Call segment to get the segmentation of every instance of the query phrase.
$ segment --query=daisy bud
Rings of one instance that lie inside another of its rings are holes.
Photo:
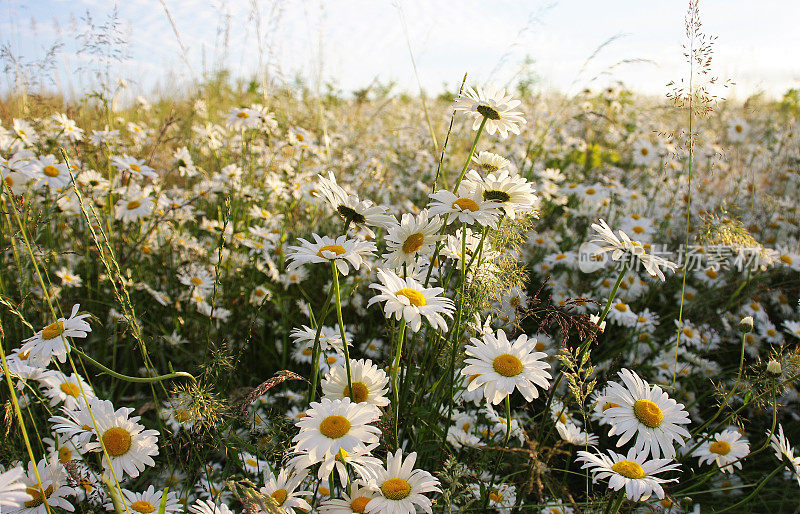
[[[754,322],[752,316],[746,316],[740,320],[739,325],[739,330],[743,333],[748,333],[752,331],[754,326]]]
[[[606,326],[606,322],[604,321],[598,325],[598,323],[600,320],[600,316],[598,315],[590,315],[590,322],[593,323],[598,326],[600,332],[604,332]]]
[[[782,368],[781,363],[773,359],[768,362],[767,367],[767,372],[773,375],[780,375],[782,372]]]

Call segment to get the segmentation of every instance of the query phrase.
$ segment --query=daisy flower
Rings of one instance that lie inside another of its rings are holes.
[[[367,226],[389,228],[397,224],[395,217],[385,214],[387,208],[375,205],[369,200],[360,200],[357,195],[351,195],[338,185],[332,172],[329,172],[328,178],[318,175],[319,180],[318,193],[326,199],[331,207],[337,212],[342,219],[355,225],[365,228],[368,235],[373,239],[375,235]]]
[[[65,498],[75,494],[74,488],[64,485],[67,477],[65,468],[56,459],[49,460],[41,459],[36,466],[32,462],[28,463],[27,474],[23,475],[21,479],[26,488],[27,498],[16,509],[12,507],[8,512],[23,514],[48,514],[48,507],[58,507],[70,512],[75,511],[74,506]],[[38,482],[41,478],[41,488]]]
[[[320,330],[320,334],[319,338],[321,351],[325,351],[328,349],[332,349],[341,354],[344,354],[341,336],[341,332],[337,324],[336,326],[322,326]],[[317,329],[302,325],[301,328],[296,328],[292,329],[290,336],[296,347],[306,347],[311,348],[315,344]],[[354,338],[353,334],[345,329],[345,335],[348,341],[352,341]]]
[[[684,445],[684,437],[690,437],[689,432],[681,426],[690,422],[689,415],[682,405],[672,399],[657,385],[651,386],[636,374],[628,369],[622,369],[618,374],[624,383],[611,382],[607,385],[606,392],[599,400],[602,405],[613,404],[618,406],[608,408],[603,411],[604,418],[611,427],[609,435],[619,434],[618,447],[626,443],[636,435],[635,450],[642,453],[645,457],[650,454],[657,459],[661,454],[670,458],[675,456],[674,442]]]
[[[102,451],[103,445],[111,461],[104,454],[102,460],[106,472],[113,467],[114,472],[120,480],[125,473],[134,479],[148,466],[154,466],[155,462],[152,457],[159,454],[157,443],[158,432],[154,430],[146,430],[144,426],[138,423],[140,416],[128,417],[135,409],[122,407],[115,411],[112,402],[105,400],[95,400],[90,403],[91,410],[99,432],[98,440],[86,444],[86,450]]]
[[[665,278],[662,268],[674,271],[678,265],[663,258],[647,253],[641,243],[631,239],[622,230],[618,230],[619,238],[614,233],[605,220],[601,219],[599,223],[594,223],[590,226],[597,232],[597,236],[591,241],[603,245],[592,257],[598,257],[610,252],[613,261],[617,261],[624,257],[630,263],[641,262],[648,274],[659,279],[663,282]]]
[[[381,413],[377,406],[366,403],[359,404],[351,402],[350,398],[332,400],[324,398],[319,402],[311,402],[311,408],[306,411],[306,415],[295,422],[301,431],[291,440],[295,443],[295,451],[308,451],[309,458],[318,463],[326,454],[334,455],[342,449],[347,452],[352,452],[366,449],[365,444],[377,443],[380,429],[369,424],[378,420]]]
[[[390,403],[386,395],[388,391],[387,385],[389,380],[387,374],[370,360],[351,360],[351,378],[353,390],[352,401],[356,403],[367,403],[382,407],[386,406]],[[322,390],[325,397],[331,399],[341,399],[350,397],[350,393],[346,371],[342,365],[331,366],[329,374],[322,380]]]
[[[506,514],[510,514],[516,503],[516,489],[513,485],[505,484],[495,484],[488,493],[488,497],[489,501],[487,507],[491,511]],[[471,484],[470,488],[474,496],[479,499],[482,498],[480,484]],[[490,476],[485,476],[481,478],[486,482],[490,481]]]
[[[58,163],[57,159],[52,155],[46,155],[35,160],[29,161],[29,165],[27,169],[28,174],[37,180],[36,185],[39,187],[45,186],[52,192],[63,192],[72,180],[66,165]]]
[[[29,338],[22,341],[21,352],[28,353],[29,362],[44,367],[48,365],[54,356],[61,363],[66,362],[66,357],[70,350],[66,337],[75,338],[86,338],[91,329],[90,324],[84,319],[92,317],[89,313],[77,315],[81,304],[74,304],[69,318],[60,318],[55,322],[45,327]]]
[[[535,351],[537,340],[522,334],[511,344],[504,331],[500,329],[494,334],[485,334],[481,339],[471,338],[471,345],[467,345],[465,352],[470,357],[465,360],[467,366],[461,371],[462,375],[475,378],[470,381],[467,390],[472,391],[484,385],[484,397],[492,404],[498,404],[516,389],[520,391],[528,402],[539,396],[536,386],[546,390],[549,386],[548,379],[552,378],[548,371],[550,365],[540,360],[547,357],[546,353]]]
[[[441,287],[428,288],[424,287],[412,277],[408,277],[404,280],[392,271],[387,269],[378,269],[377,274],[380,283],[370,284],[371,288],[377,289],[380,293],[369,300],[368,306],[378,302],[384,302],[384,312],[387,317],[393,316],[398,320],[403,318],[414,333],[421,328],[421,316],[425,316],[428,321],[433,327],[446,331],[448,326],[442,315],[452,318],[452,313],[455,308],[452,300],[440,295],[444,291]]]
[[[40,379],[45,388],[44,393],[50,400],[50,405],[53,406],[63,402],[65,408],[72,410],[77,409],[84,397],[81,393],[81,388],[87,400],[95,398],[95,394],[89,384],[81,377],[73,373],[69,376],[64,375],[61,371],[48,371]]]
[[[438,486],[440,482],[428,472],[420,469],[414,469],[417,455],[414,451],[403,460],[402,450],[398,449],[394,454],[388,453],[386,467],[382,467],[376,470],[376,478],[372,482],[377,488],[379,495],[368,502],[365,508],[365,513],[388,514],[415,514],[418,507],[430,514],[432,513],[431,500],[423,493],[436,492],[441,492]]]
[[[573,445],[590,446],[595,446],[598,442],[598,436],[582,431],[580,427],[573,423],[569,422],[566,423],[558,422],[556,424],[556,428],[561,438],[565,441]]]
[[[342,492],[342,498],[330,499],[323,502],[319,507],[320,514],[362,514],[366,512],[366,508],[370,501],[377,496],[377,493],[368,487],[364,487],[360,481],[353,482],[350,494]]]
[[[286,469],[282,469],[276,478],[272,473],[265,473],[266,484],[258,491],[261,493],[272,498],[277,505],[277,511],[281,513],[292,514],[296,513],[295,508],[307,511],[311,511],[311,505],[301,496],[311,496],[311,492],[296,490],[306,477],[306,473],[300,473],[290,476]]]
[[[248,108],[232,108],[226,115],[226,125],[230,128],[235,130],[260,128],[262,122],[262,117],[260,112],[254,109]]]
[[[13,119],[12,124],[12,129],[17,138],[26,145],[31,145],[38,141],[39,137],[32,125],[27,121],[19,119]]]
[[[126,504],[131,513],[146,514],[150,514],[159,511],[162,501],[164,501],[165,507],[164,512],[179,512],[183,510],[183,505],[180,504],[176,493],[171,491],[167,493],[165,500],[163,497],[165,493],[161,490],[156,491],[153,485],[150,485],[147,490],[141,493],[137,493],[126,489],[122,489],[122,493]]]
[[[485,119],[485,130],[490,134],[498,133],[502,138],[506,138],[509,132],[520,135],[520,126],[526,123],[521,111],[514,110],[521,102],[506,94],[505,89],[498,89],[491,85],[485,89],[478,85],[477,90],[470,87],[466,89],[465,93],[455,99],[454,110],[464,112],[473,119],[473,130],[477,130]]]
[[[482,151],[479,153],[473,155],[472,162],[484,171],[488,173],[494,173],[500,171],[512,169],[512,163],[507,159],[497,154],[486,151]]]
[[[32,498],[26,491],[26,484],[21,480],[24,475],[23,469],[18,466],[7,471],[0,473],[0,506],[15,508],[19,507],[25,502]]]
[[[749,454],[750,449],[748,440],[741,435],[738,431],[730,430],[726,430],[704,441],[691,455],[698,458],[700,464],[715,462],[722,472],[727,473],[733,473],[735,468],[741,469],[742,465],[740,460]]]
[[[111,159],[111,164],[121,172],[126,172],[139,177],[148,177],[155,178],[158,176],[154,169],[146,165],[144,159],[137,159],[126,154],[122,156],[116,156]]]
[[[78,275],[72,273],[67,267],[62,267],[54,273],[56,276],[61,279],[62,283],[61,285],[65,287],[78,287],[82,285],[82,278]]]
[[[785,331],[796,338],[800,339],[800,321],[796,321],[784,320],[783,325]]]
[[[357,449],[351,452],[340,449],[335,455],[325,454],[320,464],[317,475],[320,480],[326,480],[334,470],[338,473],[342,483],[347,483],[349,475],[348,468],[352,468],[363,480],[370,480],[374,478],[376,469],[380,468],[382,464],[380,460],[370,454],[379,444],[373,443],[366,446],[363,450]],[[317,463],[305,452],[301,452],[289,459],[288,466],[295,470],[304,470]]]
[[[443,224],[443,220],[437,216],[429,216],[428,210],[422,210],[417,216],[407,213],[403,214],[400,224],[390,228],[385,238],[387,249],[390,253],[383,255],[388,267],[398,268],[403,265],[412,266],[416,259],[417,255],[431,254],[433,247],[444,237],[438,234]]]
[[[198,499],[196,502],[188,507],[188,511],[194,514],[234,514],[224,503],[216,503],[212,500],[206,499]]]
[[[56,457],[61,464],[66,464],[71,461],[82,461],[83,457],[81,453],[81,449],[67,436],[62,434],[54,433],[54,438],[46,437],[41,440],[47,445],[47,455]]]
[[[501,203],[491,200],[485,200],[480,190],[472,187],[467,183],[463,183],[459,186],[456,194],[446,189],[441,189],[429,195],[432,200],[429,205],[429,210],[432,215],[448,215],[448,223],[458,222],[470,225],[476,223],[483,226],[492,226],[497,224]]]
[[[79,407],[73,411],[62,407],[63,416],[59,415],[50,417],[48,421],[52,424],[52,430],[69,438],[76,447],[79,452],[83,453],[87,451],[87,446],[94,435],[93,421],[83,400],[79,397],[78,402]]]
[[[517,214],[533,212],[538,199],[534,193],[532,185],[528,183],[526,178],[513,174],[508,170],[504,169],[482,177],[472,169],[466,176],[466,184],[480,191],[483,200],[498,202],[509,219],[515,219]]]
[[[326,263],[334,260],[337,268],[342,275],[347,275],[349,270],[348,264],[356,270],[364,263],[364,257],[373,257],[376,250],[375,243],[357,240],[348,240],[345,234],[334,239],[327,236],[320,236],[315,233],[311,235],[314,239],[313,243],[299,237],[300,246],[290,246],[286,252],[287,272],[291,273],[297,268],[308,263]]]
[[[213,291],[215,279],[214,275],[210,271],[204,267],[199,265],[193,265],[182,269],[178,273],[178,279],[180,283],[191,288],[191,293],[200,295],[201,297],[205,297]]]
[[[242,451],[239,456],[240,459],[244,467],[247,472],[256,475],[264,473],[265,471],[272,472],[272,469],[268,462],[259,458],[255,455],[248,452]],[[256,414],[255,418],[261,419]]]
[[[770,438],[771,446],[775,452],[776,458],[781,461],[788,461],[797,480],[800,486],[800,456],[794,457],[794,448],[793,448],[786,437],[785,437],[782,425],[778,424],[778,433],[771,433],[767,430],[767,434]]]
[[[154,205],[153,198],[144,190],[132,186],[127,193],[125,198],[120,198],[115,205],[115,218],[124,222],[133,221],[149,216],[153,213]]]
[[[609,488],[618,491],[624,487],[627,498],[633,501],[645,501],[654,493],[660,500],[666,496],[661,484],[672,482],[677,482],[678,479],[665,479],[653,475],[660,473],[679,469],[679,464],[671,463],[671,459],[655,459],[647,461],[647,454],[638,452],[635,448],[631,448],[628,452],[627,456],[610,451],[606,455],[601,453],[595,454],[585,451],[577,451],[578,461],[584,463],[582,469],[591,469],[593,476],[593,481],[609,478]]]

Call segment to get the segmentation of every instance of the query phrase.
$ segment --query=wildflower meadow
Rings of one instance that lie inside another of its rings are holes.
[[[685,29],[686,73],[654,98],[623,84],[566,94],[534,92],[524,85],[476,82],[468,72],[439,96],[397,94],[374,87],[356,95],[314,93],[301,83],[276,84],[215,73],[178,97],[117,101],[126,85],[115,82],[73,99],[12,91],[0,103],[0,361],[0,513],[16,514],[95,513],[439,513],[796,512],[800,502],[800,129],[800,96],[795,89],[776,99],[726,100],[713,73],[713,40],[703,34],[697,2],[690,2]]]

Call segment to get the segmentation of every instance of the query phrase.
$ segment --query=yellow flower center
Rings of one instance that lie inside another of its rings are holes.
[[[781,254],[780,259],[783,263],[791,265],[793,262],[790,256],[786,255],[782,255]]]
[[[480,104],[482,105],[477,106],[475,110],[480,114],[484,116],[485,118],[493,120],[497,120],[501,118],[500,113],[494,108],[484,104]]]
[[[411,491],[411,485],[405,480],[401,478],[392,478],[385,481],[381,486],[381,490],[384,496],[385,497],[392,500],[400,500],[408,497]]]
[[[70,382],[65,382],[60,385],[61,391],[68,395],[73,397],[77,397],[80,393],[80,389],[77,385]]]
[[[716,454],[721,455],[727,455],[731,451],[731,447],[729,443],[725,441],[714,441],[709,447],[709,451]]]
[[[713,269],[709,269],[705,271],[705,275],[710,278],[712,279],[716,279],[718,277],[718,273],[714,270]]]
[[[453,202],[452,207],[457,208],[461,210],[468,210],[474,212],[479,210],[479,206],[474,200],[467,198],[460,198]]]
[[[191,284],[192,284],[195,286],[199,286],[203,284],[203,280],[198,277],[192,277],[190,280]]]
[[[410,304],[418,307],[425,306],[427,302],[423,294],[415,289],[407,288],[403,288],[394,293],[398,296],[404,296],[409,300]]]
[[[42,339],[47,340],[53,339],[61,335],[64,331],[63,323],[59,321],[49,325],[42,330]]]
[[[356,498],[352,500],[350,506],[351,510],[355,513],[363,514],[366,512],[366,508],[367,504],[371,501],[371,498],[362,496]]]
[[[330,491],[327,487],[321,486],[318,489],[319,494],[323,496],[325,496],[329,495]]]
[[[149,514],[155,511],[155,507],[147,501],[142,500],[138,500],[131,504],[131,509],[137,512],[144,514]]]
[[[61,463],[65,464],[71,460],[72,460],[72,453],[70,449],[66,446],[62,446],[58,451],[58,458]]]
[[[645,147],[644,147],[640,149],[640,152],[642,156],[647,156],[649,153],[649,149]]]
[[[546,346],[543,342],[539,341],[538,341],[535,346],[535,350],[540,352],[544,350],[546,347]]]
[[[184,409],[176,409],[174,414],[175,418],[179,423],[183,423],[187,422],[190,418],[190,415],[188,411]]]
[[[7,176],[9,177],[5,177],[5,183],[10,187],[12,187],[14,184],[14,180],[11,178],[13,177]]]
[[[273,492],[270,496],[275,500],[278,506],[282,506],[288,498],[288,492],[284,489],[278,489]]]
[[[258,462],[255,459],[249,458],[245,460],[245,462],[246,464],[253,467],[257,467],[258,466]]]
[[[141,206],[141,202],[137,200],[133,200],[133,201],[128,202],[127,207],[128,210],[133,210],[138,208]]]
[[[313,354],[313,350],[310,348],[305,348],[307,349],[303,349],[301,353],[305,356],[310,356]]]
[[[735,132],[740,133],[744,132],[743,131],[743,126],[739,124],[736,124],[734,128]]]
[[[141,168],[136,164],[129,164],[129,168],[134,171],[136,172],[140,172],[141,170]]]
[[[34,508],[39,506],[43,504],[45,498],[49,498],[53,491],[53,486],[51,485],[45,489],[44,494],[41,489],[37,487],[36,488],[30,487],[26,488],[26,492],[30,495],[32,499],[28,501],[24,502],[24,506],[30,508]]]
[[[325,436],[332,439],[337,439],[342,437],[350,431],[351,424],[346,417],[339,415],[331,415],[322,420],[319,427],[320,432]]]
[[[493,359],[493,369],[499,374],[505,377],[511,377],[519,375],[523,370],[523,364],[519,358],[510,354],[502,354]]]
[[[239,112],[235,115],[239,118],[249,118],[249,114],[247,112],[243,111]]]
[[[415,253],[421,248],[424,242],[424,235],[417,233],[409,236],[405,241],[402,247],[403,251],[408,254]]]
[[[625,312],[628,310],[627,305],[626,305],[623,303],[620,302],[615,305],[615,309],[621,312]]]
[[[321,247],[317,253],[317,256],[324,258],[327,258],[323,255],[323,251],[331,252],[336,254],[337,256],[345,253],[346,251],[344,247],[340,245],[336,244],[330,245],[325,245]]]
[[[641,423],[650,428],[655,428],[659,427],[663,420],[664,415],[659,406],[650,400],[640,399],[635,402],[634,407],[634,413],[636,417]]]
[[[498,492],[490,492],[488,496],[491,501],[496,502],[500,502],[503,500],[503,496]]]
[[[94,489],[91,483],[88,478],[85,478],[81,479],[79,484],[86,492],[90,492]]]
[[[645,232],[644,228],[643,227],[636,225],[638,226],[634,226],[633,229],[634,233],[641,234]]]
[[[43,172],[46,175],[50,177],[58,177],[60,173],[59,169],[53,165],[49,165],[44,167]]]
[[[603,405],[602,410],[604,412],[609,409],[612,408],[619,407],[621,406],[617,404],[612,402],[608,402]]]
[[[330,365],[332,365],[337,362],[338,358],[334,356],[330,356],[326,358],[326,362]]]
[[[368,387],[362,382],[354,382],[353,385],[353,389],[352,400],[357,403],[361,403],[367,401],[369,393]],[[350,397],[350,390],[349,386],[345,386],[343,394],[348,397]]]
[[[631,479],[639,479],[644,478],[645,474],[641,466],[636,462],[627,460],[623,460],[612,465],[611,469],[621,475]]]
[[[105,432],[102,437],[102,441],[109,455],[114,457],[118,457],[126,454],[130,450],[132,443],[132,435],[126,430],[119,427],[113,427]]]

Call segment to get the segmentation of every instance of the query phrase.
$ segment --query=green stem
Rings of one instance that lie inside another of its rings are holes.
[[[322,314],[316,321],[316,333],[313,348],[312,356],[313,370],[312,382],[307,401],[310,405],[311,401],[315,400],[317,387],[319,378],[319,360],[321,352],[320,349],[320,342],[321,332],[326,318],[329,312],[332,299],[335,292],[332,284],[327,298],[322,310]]]
[[[399,422],[400,408],[399,399],[398,376],[400,365],[400,360],[405,336],[406,318],[401,318],[396,345],[394,359],[391,371],[394,396],[395,410],[394,428],[395,436],[395,442],[399,444],[398,434],[399,436]]]
[[[73,346],[72,350],[79,354],[81,358],[86,360],[95,366],[101,369],[106,373],[116,378],[127,382],[144,383],[154,383],[175,378],[189,378],[193,383],[197,383],[197,381],[193,375],[187,372],[175,372],[163,375],[152,377],[135,377],[121,374],[109,368],[95,360],[85,353]]]
[[[333,277],[333,282],[336,301],[336,308],[337,316],[345,359],[346,371],[348,387],[348,395],[352,400],[354,399],[353,392],[349,351],[341,309],[341,300],[338,276],[338,271],[335,259],[331,261],[331,269]]]
[[[609,514],[617,514],[623,503],[625,499],[625,493],[624,488],[618,492],[616,497],[609,501],[606,511]]]
[[[453,187],[453,192],[457,191],[460,184],[468,168],[475,151],[478,141],[481,135],[487,121],[487,117],[484,117],[478,129],[471,147],[467,158],[465,163],[456,182]]]

